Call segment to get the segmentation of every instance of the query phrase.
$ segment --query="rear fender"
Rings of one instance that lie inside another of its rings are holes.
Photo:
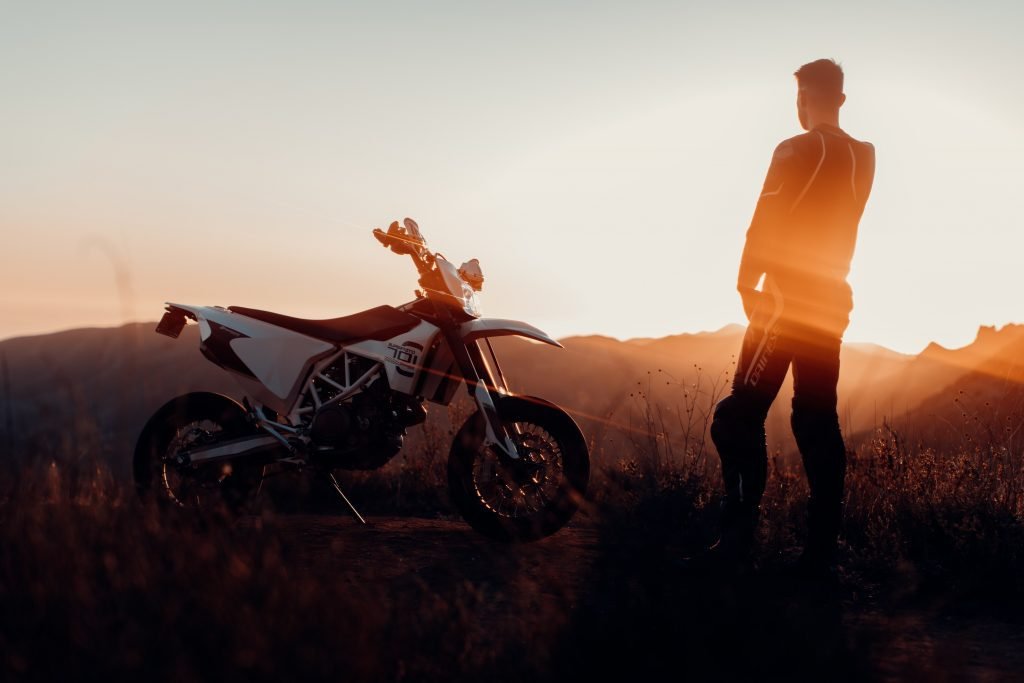
[[[199,306],[169,303],[166,305],[167,312],[171,314],[179,314],[185,318],[197,322],[200,328],[200,340],[205,342],[210,336],[212,331],[208,320],[218,321],[222,318],[232,315],[228,310],[218,307]]]
[[[290,414],[314,363],[337,351],[337,347],[328,342],[218,307],[196,306],[168,303],[168,315],[185,317],[197,321],[200,329],[200,350],[207,359],[228,371],[250,397],[282,414]]]

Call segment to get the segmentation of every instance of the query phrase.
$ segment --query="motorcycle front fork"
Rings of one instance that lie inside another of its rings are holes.
[[[484,419],[484,445],[492,449],[505,464],[514,465],[523,462],[522,456],[498,413],[496,406],[496,398],[508,394],[508,388],[489,342],[485,342],[491,359],[489,364],[481,348],[481,342],[466,342],[453,332],[447,334],[447,340],[460,371],[466,383],[468,391]]]

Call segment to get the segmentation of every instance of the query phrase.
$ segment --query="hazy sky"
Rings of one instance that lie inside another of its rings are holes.
[[[822,55],[838,58],[848,74],[842,127],[877,147],[877,177],[864,218],[851,276],[856,306],[847,338],[916,353],[931,339],[952,347],[970,342],[979,325],[1024,321],[1022,290],[1024,183],[1024,4],[1017,2],[617,2],[139,2],[0,2],[0,231],[0,337],[159,318],[163,301],[262,307],[298,316],[329,317],[410,299],[416,276],[409,262],[381,249],[368,230],[407,215],[417,218],[432,247],[456,261],[479,257],[486,276],[484,314],[527,320],[558,336],[598,333],[624,338],[713,329],[743,318],[734,281],[744,234],[772,151],[781,139],[796,134],[794,69]]]

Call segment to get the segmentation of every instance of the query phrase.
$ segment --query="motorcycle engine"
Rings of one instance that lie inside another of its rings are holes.
[[[373,388],[384,384],[376,381],[354,397],[351,402],[327,404],[315,414],[309,430],[315,458],[333,467],[357,470],[376,469],[395,456],[404,444],[405,427],[424,421],[427,412],[419,402],[402,400],[385,388],[381,390]]]
[[[331,404],[320,410],[315,416],[310,429],[310,435],[314,443],[321,447],[342,448],[350,446],[355,436],[350,429],[354,420],[349,406],[341,404]]]

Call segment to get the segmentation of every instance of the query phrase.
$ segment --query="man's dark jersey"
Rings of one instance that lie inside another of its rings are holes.
[[[764,289],[776,298],[784,319],[840,336],[847,325],[852,304],[852,295],[846,280],[854,250],[859,222],[872,187],[875,167],[875,153],[872,144],[853,139],[839,128],[820,124],[810,131],[784,141],[776,148],[746,239],[738,280],[740,289],[754,288],[765,275]]]

